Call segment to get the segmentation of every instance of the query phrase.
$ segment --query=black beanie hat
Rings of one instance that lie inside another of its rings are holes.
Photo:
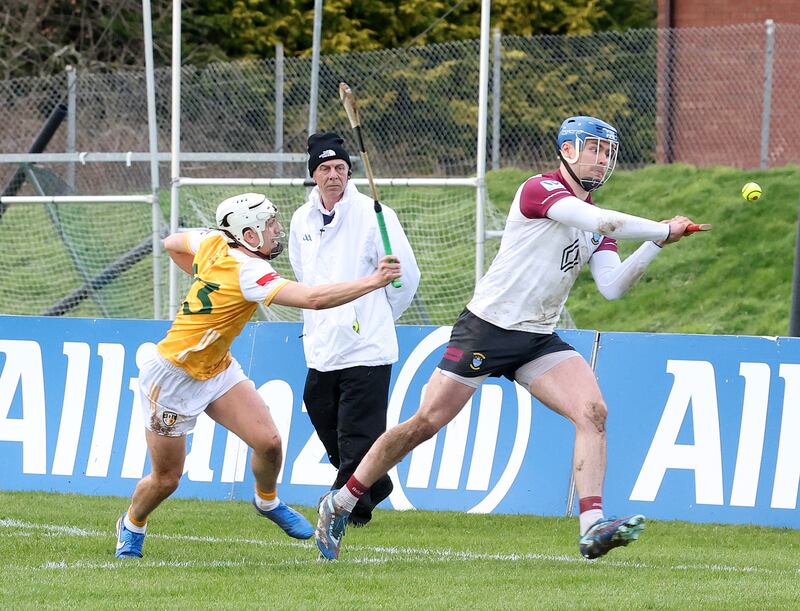
[[[336,159],[344,160],[350,169],[352,166],[349,155],[345,148],[343,139],[337,134],[333,132],[325,132],[312,134],[308,140],[308,150],[309,158],[308,163],[309,175],[312,176],[319,165],[325,162]]]

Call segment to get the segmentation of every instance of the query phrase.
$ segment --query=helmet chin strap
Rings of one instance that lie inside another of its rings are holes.
[[[236,248],[244,248],[251,252],[258,257],[268,261],[276,258],[284,251],[284,246],[279,240],[277,243],[267,255],[259,250],[255,250],[240,242],[233,237],[231,233],[223,229],[223,231],[229,239],[229,245]],[[263,237],[262,239],[259,248],[263,245]]]
[[[558,156],[566,168],[569,174],[587,193],[591,193],[602,185],[602,181],[598,181],[594,179],[580,179],[573,170],[570,163],[564,157],[561,150],[558,148]]]
[[[284,245],[279,241],[276,246],[271,250],[269,254],[265,255],[259,252],[256,254],[258,254],[267,260],[271,260],[276,258],[282,253],[284,249]]]
[[[260,251],[250,251],[258,257],[268,261],[272,260],[276,258],[282,253],[284,249],[283,245],[279,242],[270,252],[266,254]],[[236,246],[241,246],[237,242]]]

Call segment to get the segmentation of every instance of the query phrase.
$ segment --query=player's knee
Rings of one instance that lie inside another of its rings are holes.
[[[165,498],[172,494],[178,488],[182,473],[181,471],[165,471],[165,472],[152,473],[152,479],[161,497]]]
[[[393,447],[400,450],[402,455],[406,454],[435,435],[438,430],[438,426],[425,416],[418,412],[408,420],[391,429],[385,434],[389,439],[389,444]]]
[[[607,406],[603,400],[594,400],[592,401],[588,401],[585,406],[585,419],[588,426],[598,433],[605,434],[606,426],[606,422],[608,411]]]
[[[252,449],[256,453],[268,460],[273,461],[280,458],[282,455],[282,448],[280,435],[276,432],[261,435],[254,441]]]

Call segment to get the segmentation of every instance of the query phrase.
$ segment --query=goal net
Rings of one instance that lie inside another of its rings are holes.
[[[420,285],[414,300],[398,322],[404,324],[452,324],[471,297],[475,281],[475,261],[476,187],[473,179],[379,179],[380,201],[396,212],[411,244],[422,273]],[[211,179],[182,179],[180,191],[180,223],[183,228],[213,227],[216,205],[225,198],[248,191],[263,193],[278,207],[281,221],[287,232],[292,215],[307,199],[309,188],[299,180],[263,179]],[[285,321],[298,321],[303,317],[298,309],[274,305],[259,310],[258,318]],[[275,268],[287,278],[295,278],[285,253],[273,262]],[[179,273],[178,295],[182,296],[188,288],[188,276]],[[486,260],[490,261],[497,248],[497,240],[487,242]],[[497,227],[503,223],[487,210],[487,226]],[[369,192],[365,179],[352,179],[363,193]]]
[[[39,194],[4,198],[0,204],[0,240],[4,251],[3,264],[0,268],[0,312],[12,315],[44,315],[110,318],[154,318],[154,291],[157,284],[153,266],[153,207],[150,196],[121,195],[115,196],[75,196],[57,174],[45,168],[30,166],[27,181],[36,184]],[[158,285],[165,286],[167,257],[160,252]]]
[[[47,196],[31,197],[23,204],[19,198],[4,198],[0,206],[0,239],[5,249],[4,265],[0,267],[0,310],[5,314],[71,316],[94,318],[173,318],[174,312],[168,301],[169,258],[158,248],[154,262],[153,247],[167,231],[166,220],[169,216],[168,192],[161,191],[159,211],[160,234],[155,231],[153,220],[154,208],[148,196],[74,196],[56,174],[44,168],[32,167],[30,177]],[[476,185],[474,179],[378,179],[382,202],[396,211],[414,251],[422,275],[417,295],[398,323],[445,325],[452,324],[471,297],[475,282]],[[214,179],[183,178],[179,192],[179,228],[213,228],[216,206],[225,198],[248,191],[263,192],[277,205],[286,231],[294,211],[306,201],[309,188],[297,179]],[[275,305],[257,309],[255,320],[296,321],[303,319],[299,309]],[[484,212],[484,228],[495,233],[503,226],[504,216],[487,201]],[[192,278],[178,270],[176,292],[178,304],[188,290]],[[484,269],[498,251],[499,239],[485,240],[483,260]],[[286,278],[295,278],[286,253],[272,263]],[[561,327],[574,327],[566,310],[562,315]],[[363,193],[369,192],[364,179],[353,179]]]

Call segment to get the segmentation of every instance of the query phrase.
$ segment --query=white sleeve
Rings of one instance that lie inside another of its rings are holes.
[[[266,260],[250,258],[240,265],[239,276],[240,289],[246,300],[269,306],[275,296],[289,281],[280,276]]]
[[[407,237],[404,232],[396,214],[392,209],[383,206],[384,216],[393,254],[397,256],[401,266],[402,275],[400,279],[402,284],[400,288],[395,287],[390,283],[383,289],[386,295],[391,308],[394,320],[397,320],[410,305],[419,285],[421,274],[412,249]],[[385,255],[382,241],[379,236],[378,253],[380,257]]]
[[[663,240],[669,237],[669,225],[611,210],[603,209],[583,201],[572,195],[559,200],[550,206],[546,214],[548,218],[575,228],[618,239],[647,240]]]
[[[203,240],[217,234],[217,232],[213,232],[206,230],[190,230],[185,233],[186,237],[186,243],[192,254],[196,254]]]
[[[290,221],[289,237],[288,252],[290,264],[293,270],[295,277],[298,282],[303,282],[302,258],[301,258],[299,233],[301,229],[299,216],[297,210]]]
[[[662,249],[653,242],[649,241],[643,244],[622,262],[617,252],[606,250],[594,252],[589,261],[589,267],[599,292],[607,299],[611,300],[618,299],[640,280],[648,266],[655,258]]]

